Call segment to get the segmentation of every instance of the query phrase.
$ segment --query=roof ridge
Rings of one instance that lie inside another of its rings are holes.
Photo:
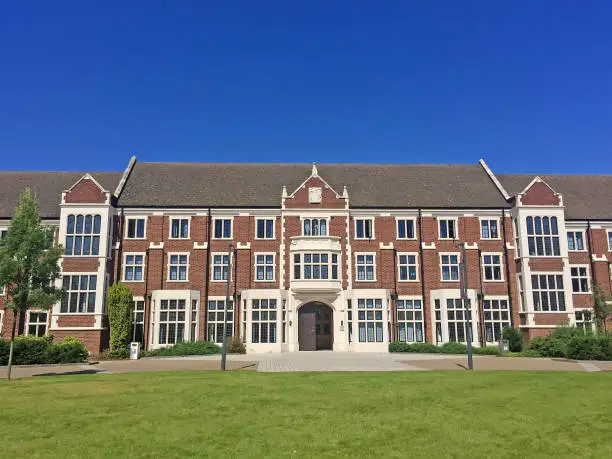
[[[223,166],[299,166],[312,167],[312,163],[297,163],[253,162],[186,162],[144,161],[139,161],[138,164],[169,165],[189,166],[198,165]],[[435,163],[336,163],[314,162],[318,166],[405,166],[410,166],[421,167],[425,166],[432,167],[473,167],[479,165],[472,163],[445,163],[441,164]]]

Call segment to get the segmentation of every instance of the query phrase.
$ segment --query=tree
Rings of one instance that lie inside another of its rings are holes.
[[[609,317],[612,313],[612,297],[605,294],[604,292],[598,284],[594,283],[593,286],[593,312],[598,332],[605,332],[607,328],[606,324]]]
[[[13,318],[8,365],[8,380],[10,378],[17,319],[18,315],[25,314],[29,308],[43,309],[47,310],[61,298],[62,290],[55,287],[55,280],[60,277],[60,270],[58,262],[62,254],[62,248],[53,244],[54,228],[42,227],[40,218],[37,199],[27,187],[20,196],[18,205],[10,225],[4,242],[0,248],[0,284],[5,286],[8,301],[5,306],[5,310],[13,310]]]
[[[108,310],[110,330],[110,347],[111,353],[119,355],[128,354],[128,347],[134,304],[131,290],[120,282],[108,288]]]

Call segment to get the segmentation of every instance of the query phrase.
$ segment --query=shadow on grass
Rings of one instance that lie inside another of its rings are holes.
[[[103,373],[106,371],[102,370],[88,369],[89,370],[84,370],[65,372],[53,372],[37,374],[31,375],[34,377],[58,376],[71,375],[87,375],[92,374]]]

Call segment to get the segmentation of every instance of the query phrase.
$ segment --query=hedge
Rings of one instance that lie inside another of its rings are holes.
[[[576,327],[559,327],[548,335],[534,338],[528,345],[528,351],[534,352],[543,357],[562,357],[579,360],[612,360],[612,333],[600,333],[596,334]]]
[[[65,363],[77,363],[85,361],[88,356],[88,352],[82,342],[73,337],[66,337],[63,342],[53,343],[53,336],[40,337],[26,336],[20,336],[15,338],[13,360],[14,365],[50,364]],[[9,353],[10,349],[10,341],[4,340],[0,340],[0,365],[4,366],[8,364]]]
[[[221,353],[221,347],[216,344],[209,341],[194,341],[192,342],[182,342],[170,347],[160,348],[142,352],[141,357],[172,356],[203,355],[217,354]]]
[[[411,344],[403,342],[395,341],[389,344],[389,352],[396,353],[431,353],[454,354],[467,354],[467,346],[461,343],[453,342],[446,343],[441,346],[437,346],[429,343],[415,343]],[[499,349],[491,347],[486,347],[482,348],[476,347],[472,347],[473,353],[479,355],[499,355],[500,353]]]

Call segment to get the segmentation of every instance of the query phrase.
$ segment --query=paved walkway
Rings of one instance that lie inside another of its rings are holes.
[[[274,354],[270,353],[262,354],[229,355],[227,367],[231,370],[256,370],[262,372],[328,371],[396,371],[465,370],[467,366],[467,357],[462,355],[395,353],[359,353],[320,351]],[[13,377],[18,378],[37,376],[51,376],[69,374],[114,373],[158,371],[209,370],[220,370],[220,355],[200,356],[114,361],[104,361],[90,365],[86,364],[35,366],[14,366]],[[612,362],[584,361],[578,362],[561,359],[531,358],[503,358],[491,356],[474,356],[474,370],[513,370],[524,371],[545,370],[594,372],[595,371],[612,371]],[[6,367],[0,367],[0,378],[6,378]]]

